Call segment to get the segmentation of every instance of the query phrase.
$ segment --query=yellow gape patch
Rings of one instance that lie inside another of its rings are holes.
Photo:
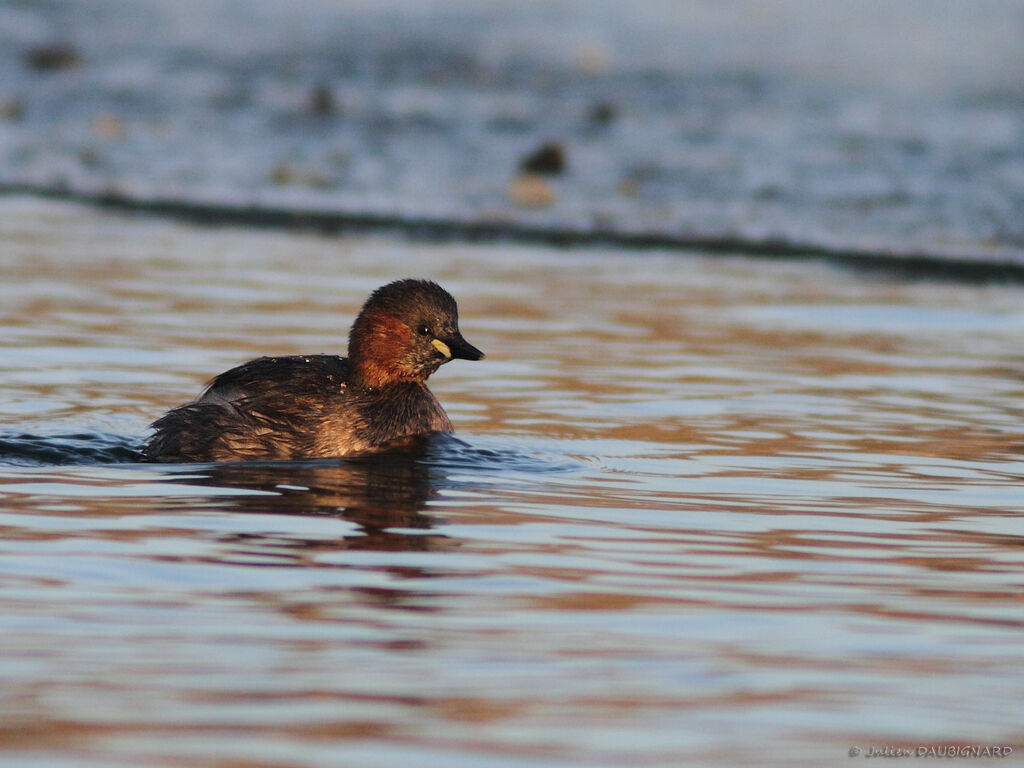
[[[442,341],[438,339],[433,339],[430,344],[439,351],[446,359],[451,359],[452,355],[449,346]]]

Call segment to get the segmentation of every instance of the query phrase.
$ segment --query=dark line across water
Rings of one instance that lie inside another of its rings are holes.
[[[251,205],[232,205],[170,199],[140,199],[117,193],[94,194],[36,185],[0,183],[0,195],[22,195],[83,204],[118,212],[162,217],[209,226],[238,226],[313,232],[332,235],[351,233],[394,232],[415,240],[435,242],[504,242],[544,245],[562,248],[591,247],[621,247],[635,250],[696,251],[711,255],[818,261],[896,277],[978,283],[1024,283],[1024,264],[978,256],[949,256],[925,253],[860,249],[835,249],[777,239],[750,239],[737,236],[719,236],[649,232],[627,232],[611,229],[550,226],[508,221],[477,221],[380,213],[290,209]]]

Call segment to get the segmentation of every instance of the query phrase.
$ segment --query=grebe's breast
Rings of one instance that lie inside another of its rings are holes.
[[[404,439],[433,432],[452,432],[453,428],[450,420],[437,399],[422,382],[400,382],[378,389],[347,388],[341,397],[335,398],[324,410],[323,419],[314,441],[314,454],[322,456],[341,456],[372,451]]]

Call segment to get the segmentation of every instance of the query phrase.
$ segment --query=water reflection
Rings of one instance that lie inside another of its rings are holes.
[[[238,513],[334,517],[355,523],[357,528],[335,541],[289,537],[286,546],[305,559],[313,550],[336,549],[399,551],[423,551],[437,548],[443,535],[421,533],[432,527],[431,517],[425,513],[429,501],[437,495],[438,470],[425,460],[431,450],[427,440],[394,451],[360,458],[303,462],[240,462],[204,465],[201,472],[171,477],[169,481],[210,486],[219,490],[232,489],[256,492],[226,497],[219,493],[208,498],[209,503]],[[250,546],[258,546],[265,537],[258,533],[247,532],[230,536]],[[275,551],[280,552],[281,538],[275,535],[273,541]]]

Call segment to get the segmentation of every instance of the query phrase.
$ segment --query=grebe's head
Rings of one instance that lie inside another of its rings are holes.
[[[349,355],[356,381],[366,386],[375,387],[398,381],[424,381],[443,364],[453,359],[479,360],[484,356],[482,352],[467,342],[459,332],[457,304],[450,294],[434,282],[414,279],[403,279],[378,288],[367,300],[354,323],[349,336]]]

